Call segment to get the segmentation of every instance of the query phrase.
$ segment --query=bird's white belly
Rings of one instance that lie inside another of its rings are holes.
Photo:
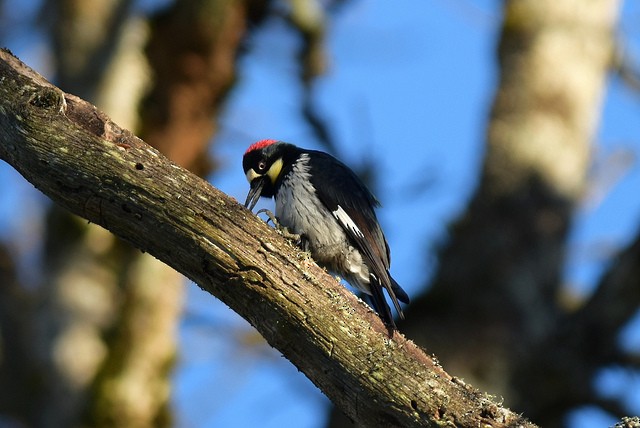
[[[301,235],[306,239],[312,256],[318,263],[335,272],[344,275],[350,274],[346,279],[353,285],[369,294],[369,269],[363,262],[361,254],[351,244],[344,230],[326,207],[315,195],[315,190],[309,182],[295,184],[295,188],[283,183],[275,197],[276,207],[276,216],[281,225],[287,228],[290,232]]]
[[[300,189],[294,189],[284,184],[276,197],[276,215],[280,223],[291,232],[296,234],[305,235],[313,250],[327,251],[332,247],[336,247],[347,243],[346,235],[329,211],[313,193],[313,187],[309,184],[302,184]]]

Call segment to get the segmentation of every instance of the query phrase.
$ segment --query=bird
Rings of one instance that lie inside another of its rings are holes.
[[[368,296],[371,305],[389,329],[397,330],[391,310],[383,293],[383,288],[387,292],[400,318],[405,318],[399,301],[408,304],[410,300],[407,294],[390,275],[390,249],[376,216],[375,209],[380,206],[379,202],[351,169],[331,155],[321,151],[305,149],[289,143],[272,139],[264,139],[250,145],[243,156],[243,169],[250,187],[244,206],[252,211],[260,197],[275,198],[275,220],[290,233],[299,236],[299,243],[319,265],[343,278],[354,287]]]

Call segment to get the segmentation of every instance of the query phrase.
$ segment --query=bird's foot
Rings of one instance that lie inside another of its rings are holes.
[[[294,241],[296,245],[300,246],[303,240],[302,235],[291,233],[286,227],[281,225],[278,220],[276,216],[270,210],[266,209],[260,209],[256,214],[264,213],[268,218],[266,222],[269,223],[270,220],[273,224],[275,229],[286,239]]]
[[[266,221],[267,225],[268,224],[270,220],[276,228],[279,228],[280,226],[279,222],[276,216],[275,216],[273,212],[267,209],[261,209],[256,212],[256,216],[257,215],[264,213],[268,218]]]

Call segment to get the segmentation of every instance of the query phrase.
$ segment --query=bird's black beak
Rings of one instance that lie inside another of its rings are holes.
[[[261,176],[252,180],[250,184],[250,190],[245,201],[245,205],[249,210],[253,210],[259,199],[263,188],[265,184],[266,180],[270,179],[266,176]]]

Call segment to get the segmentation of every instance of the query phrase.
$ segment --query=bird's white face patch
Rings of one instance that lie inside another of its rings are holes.
[[[353,232],[356,236],[365,237],[361,231],[355,223],[339,204],[337,209],[332,212],[334,216],[342,226]]]
[[[249,169],[246,174],[247,181],[250,183],[256,178],[260,176],[259,174],[254,171],[254,169]]]

